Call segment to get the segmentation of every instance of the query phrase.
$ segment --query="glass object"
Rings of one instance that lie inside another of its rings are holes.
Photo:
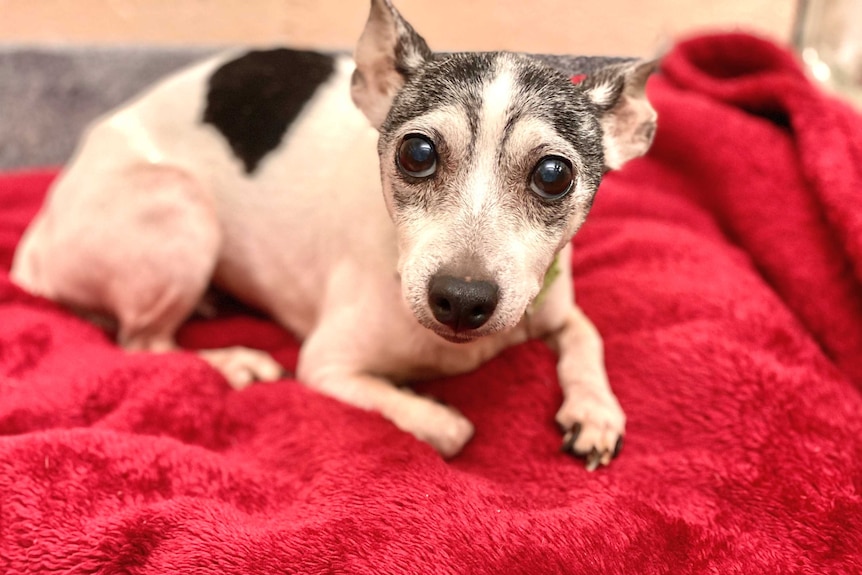
[[[797,11],[794,34],[794,45],[812,76],[824,85],[849,97],[857,104],[862,104],[862,0],[798,0]]]

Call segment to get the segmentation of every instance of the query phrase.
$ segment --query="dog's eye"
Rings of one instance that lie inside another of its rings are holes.
[[[430,140],[423,136],[413,134],[405,137],[400,146],[397,158],[397,163],[400,169],[406,174],[412,177],[419,178],[427,177],[431,175],[435,172],[437,164],[437,157],[435,149]]]
[[[573,175],[570,163],[562,158],[549,156],[541,159],[532,172],[530,184],[532,191],[544,200],[554,200],[562,198],[574,187]]]

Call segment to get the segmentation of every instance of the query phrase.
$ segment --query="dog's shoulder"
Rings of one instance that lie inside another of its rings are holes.
[[[249,51],[226,60],[214,70],[207,80],[206,97],[203,122],[214,126],[227,141],[233,153],[243,163],[246,173],[253,173],[262,159],[279,145],[286,131],[321,85],[329,79],[335,70],[335,57],[327,54],[283,48]]]

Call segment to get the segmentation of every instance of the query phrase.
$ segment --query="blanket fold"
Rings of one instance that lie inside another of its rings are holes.
[[[862,118],[847,105],[825,96],[805,78],[792,54],[748,35],[731,35],[688,42],[668,56],[662,67],[669,82],[692,99],[688,106],[669,107],[661,120],[674,134],[663,134],[681,154],[685,150],[684,170],[694,179],[700,177],[702,186],[692,182],[691,193],[709,207],[733,240],[741,244],[786,303],[856,384],[862,386],[862,266],[862,211],[854,208],[862,181]],[[726,104],[723,115],[713,115],[716,105]],[[700,123],[701,130],[694,132],[685,127]],[[756,123],[743,113],[765,120]],[[789,132],[788,137],[779,137],[778,131]],[[747,57],[727,58],[734,53]]]
[[[216,372],[190,353],[126,354],[99,330],[54,304],[21,292],[7,277],[15,245],[41,202],[54,170],[0,175],[0,574],[406,573],[758,573],[862,573],[862,214],[858,207],[862,185],[862,119],[846,105],[811,85],[789,51],[751,35],[700,36],[675,46],[648,88],[660,116],[655,145],[647,156],[606,177],[589,220],[575,239],[574,264],[578,301],[604,335],[609,378],[628,416],[626,448],[610,467],[592,474],[558,450],[561,438],[552,418],[561,401],[552,353],[536,341],[508,350],[472,374],[421,385],[420,389],[456,406],[476,424],[476,437],[450,462],[379,417],[322,397],[290,379],[233,392]],[[268,350],[288,368],[294,367],[299,343],[271,321],[240,307],[214,319],[192,318],[178,338],[185,349],[243,344]]]

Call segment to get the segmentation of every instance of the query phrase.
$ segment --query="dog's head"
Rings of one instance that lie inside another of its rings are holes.
[[[539,292],[552,261],[585,220],[604,172],[648,151],[657,118],[645,95],[645,84],[656,62],[631,61],[603,68],[576,85],[568,77],[527,55],[508,53],[470,53],[434,54],[388,0],[372,0],[369,18],[356,50],[352,98],[380,133],[378,149],[384,198],[397,229],[403,295],[420,323],[450,341],[466,341],[515,326]]]

